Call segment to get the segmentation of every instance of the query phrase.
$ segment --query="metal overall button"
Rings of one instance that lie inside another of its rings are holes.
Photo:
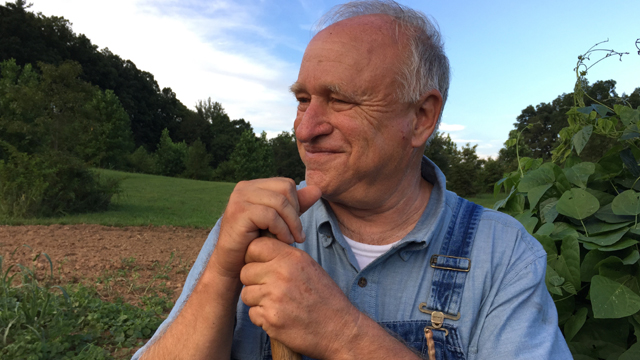
[[[431,315],[431,326],[424,327],[426,332],[426,329],[438,330],[441,330],[445,332],[445,336],[447,336],[449,332],[446,328],[442,328],[445,319],[454,320],[460,320],[460,312],[455,316],[444,313],[440,311],[436,311],[428,309],[426,303],[420,303],[419,310],[424,313]]]

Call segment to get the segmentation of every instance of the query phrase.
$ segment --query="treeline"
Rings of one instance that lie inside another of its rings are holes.
[[[304,167],[298,155],[293,135],[285,131],[269,141],[265,135],[255,137],[251,124],[243,119],[231,120],[220,104],[211,100],[199,101],[195,111],[184,106],[169,87],[160,89],[152,74],[138,69],[132,61],[124,60],[107,49],[99,50],[85,35],[73,33],[69,20],[55,16],[48,17],[30,12],[25,1],[18,0],[0,7],[0,216],[44,216],[105,209],[120,186],[116,181],[101,179],[87,168],[97,167],[206,180],[233,181],[269,176],[286,176],[300,181],[304,176]]]
[[[234,181],[272,176],[290,177],[299,182],[304,178],[304,167],[298,154],[293,133],[285,132],[268,141],[265,134],[255,136],[251,124],[243,119],[231,119],[220,103],[208,99],[199,101],[193,111],[182,104],[170,88],[160,89],[152,74],[138,69],[132,61],[125,60],[105,49],[99,50],[85,35],[73,33],[69,20],[54,16],[48,17],[30,12],[24,0],[17,0],[0,8],[0,216],[39,216],[105,209],[114,193],[118,193],[118,182],[100,179],[87,168],[96,167],[205,180]],[[496,159],[479,159],[475,146],[467,144],[459,148],[448,135],[438,132],[424,152],[446,173],[448,188],[465,197],[490,191],[496,181],[516,166],[516,147],[503,147]],[[567,123],[567,112],[573,105],[573,93],[559,95],[553,102],[526,107],[517,118],[510,138],[518,138],[520,156],[549,159],[558,139],[558,133]],[[640,106],[640,87],[630,94],[617,95],[614,80],[599,81],[590,86],[584,79],[585,105],[598,101],[607,104],[626,103],[634,107]],[[597,158],[611,147],[613,140],[595,135],[589,141],[599,143],[581,154],[584,159]]]

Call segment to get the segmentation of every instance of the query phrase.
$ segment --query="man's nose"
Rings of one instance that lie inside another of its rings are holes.
[[[311,142],[317,137],[330,134],[333,130],[329,117],[330,116],[328,106],[320,100],[312,99],[304,112],[298,114],[297,125],[295,129],[295,135],[298,140],[303,143]]]

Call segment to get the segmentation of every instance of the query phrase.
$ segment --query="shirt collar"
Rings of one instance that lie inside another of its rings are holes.
[[[428,245],[428,241],[440,232],[449,213],[446,209],[446,178],[440,169],[429,159],[424,155],[421,164],[421,174],[424,179],[433,184],[433,188],[426,208],[413,230],[394,246],[395,249],[410,243],[419,243],[412,246],[410,250],[416,250],[419,248],[423,248]],[[314,205],[314,212],[319,240],[324,247],[328,247],[335,240],[345,248],[349,248],[340,230],[337,219],[330,206],[326,200],[322,199]],[[306,186],[302,182],[301,187]]]

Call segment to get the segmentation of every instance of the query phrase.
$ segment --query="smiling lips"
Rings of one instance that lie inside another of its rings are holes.
[[[306,146],[304,147],[305,153],[305,157],[310,160],[316,159],[320,159],[326,156],[329,156],[339,154],[343,152],[341,151],[329,148],[317,147],[310,146]]]

